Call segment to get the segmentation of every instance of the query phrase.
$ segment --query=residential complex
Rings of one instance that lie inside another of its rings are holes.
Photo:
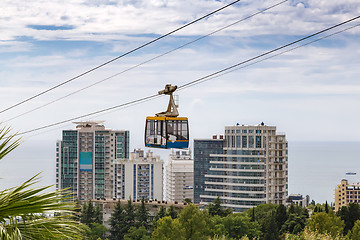
[[[206,166],[197,173],[195,173],[195,179],[200,175],[202,179],[198,182],[204,181],[205,189],[197,188],[195,182],[195,201],[197,194],[200,194],[200,203],[208,204],[219,196],[223,206],[233,208],[235,212],[241,212],[245,210],[264,203],[285,204],[288,193],[288,145],[284,133],[276,133],[276,126],[267,126],[262,123],[257,126],[249,126],[243,125],[229,126],[225,127],[225,140],[209,139],[208,144],[220,143],[214,148],[206,146],[206,140],[202,140],[200,146],[194,139],[194,159],[195,165]],[[222,152],[218,147],[223,140]]]
[[[309,195],[307,195],[304,197],[300,194],[290,194],[286,200],[286,206],[290,206],[292,204],[299,205],[297,206],[303,207],[307,207],[309,205],[310,201],[310,199]]]
[[[130,153],[130,159],[117,160],[115,168],[116,168],[115,174],[116,174],[115,180],[116,192],[115,197],[119,199],[127,199],[140,200],[144,198],[146,200],[155,200],[153,199],[162,200],[163,198],[163,162],[160,158],[160,156],[154,156],[151,151],[144,153],[144,150],[136,149]]]
[[[349,181],[345,179],[342,179],[340,184],[339,184],[335,190],[335,211],[338,211],[341,207],[346,206],[347,206],[351,203],[360,203],[360,183],[354,184],[355,183],[351,184],[347,182]]]
[[[166,166],[166,200],[172,202],[183,202],[186,198],[193,202],[193,198],[194,190],[193,192],[194,176],[194,164],[190,151],[186,151],[172,150],[172,152],[169,156],[168,164]]]
[[[205,175],[208,174],[210,167],[210,159],[211,161],[210,154],[222,154],[223,150],[224,140],[222,135],[220,135],[219,140],[216,135],[211,139],[194,139],[194,203],[200,203],[201,199],[200,200],[200,195],[205,195]]]
[[[125,159],[129,157],[129,131],[122,130],[122,131],[107,129],[102,125],[103,121],[88,121],[84,122],[75,122],[76,126],[76,130],[64,130],[62,134],[62,140],[57,141],[56,146],[56,189],[68,189],[73,195],[74,199],[77,198],[80,200],[88,200],[100,198],[112,198],[116,196],[115,179],[115,165],[116,159]]]

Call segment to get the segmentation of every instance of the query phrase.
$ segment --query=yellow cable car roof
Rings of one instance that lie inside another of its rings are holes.
[[[187,122],[188,118],[186,117],[161,117],[153,116],[155,117],[149,116],[145,119],[148,120],[159,120],[163,121],[168,120],[186,120]]]

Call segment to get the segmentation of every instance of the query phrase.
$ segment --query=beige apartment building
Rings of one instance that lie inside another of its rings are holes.
[[[114,182],[115,176],[115,163],[117,159],[127,159],[129,156],[129,131],[123,130],[117,130],[107,129],[103,126],[104,121],[84,121],[82,122],[75,122],[76,126],[75,130],[63,130],[62,135],[62,139],[57,141],[56,146],[56,189],[60,190],[67,189],[72,193],[73,198],[83,201],[100,198],[113,198],[116,194],[116,190]]]
[[[130,155],[129,159],[124,159],[116,161],[115,168],[115,185],[116,193],[114,198],[128,200],[128,199],[137,200],[145,199],[143,200],[163,200],[163,162],[160,158],[160,156],[154,155],[152,151],[145,152],[141,149],[135,149]]]
[[[209,170],[205,176],[205,193],[200,195],[201,203],[206,204],[210,203],[219,196],[223,207],[233,208],[235,212],[242,212],[257,205],[266,203],[281,204],[285,204],[288,193],[288,144],[285,134],[277,132],[275,126],[268,126],[263,123],[256,126],[252,125],[247,125],[225,126],[225,139],[222,154],[210,154]],[[195,149],[196,153],[200,149]]]
[[[341,184],[337,185],[337,187],[335,190],[335,211],[337,211],[343,206],[347,206],[351,203],[359,203],[360,201],[360,185],[359,183],[355,184],[349,184],[347,179],[341,179]]]
[[[182,202],[186,199],[190,199],[193,203],[193,198],[194,192],[193,188],[194,180],[194,162],[189,151],[174,151],[169,155],[169,159],[168,163],[166,167],[166,200],[170,202]]]

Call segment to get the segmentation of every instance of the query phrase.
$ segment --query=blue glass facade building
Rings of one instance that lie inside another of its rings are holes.
[[[210,167],[211,154],[223,154],[224,139],[195,139],[194,142],[194,203],[201,203],[200,195],[205,194],[205,175],[208,174]]]
[[[114,164],[117,159],[129,158],[129,131],[115,131],[107,129],[103,126],[101,121],[89,121],[85,122],[77,122],[76,130],[64,130],[62,136],[62,140],[57,141],[56,146],[56,189],[68,189],[73,195],[74,199],[84,200],[88,200],[100,198],[113,198],[116,194],[117,183],[113,180],[116,179]]]

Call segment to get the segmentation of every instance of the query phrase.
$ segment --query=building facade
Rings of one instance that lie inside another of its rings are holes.
[[[212,139],[194,139],[194,203],[201,203],[200,195],[205,195],[205,175],[208,174],[210,167],[210,159],[211,161],[210,154],[223,154],[224,140],[222,134],[219,138],[214,135]]]
[[[219,195],[223,206],[233,208],[235,212],[241,212],[258,205],[266,203],[281,204],[285,204],[288,193],[288,144],[284,133],[276,133],[276,126],[267,126],[263,123],[256,126],[237,125],[225,127],[225,137],[223,149],[223,153],[217,154],[210,154],[209,168],[205,176],[205,190],[200,196],[200,203],[207,204],[214,201]]]
[[[345,179],[342,179],[340,184],[339,184],[335,190],[335,211],[338,211],[341,207],[346,206],[347,206],[351,203],[360,203],[360,183],[354,184],[355,183],[351,184],[347,182],[349,181]]]
[[[144,198],[146,200],[163,200],[163,162],[160,158],[160,156],[155,156],[151,151],[144,153],[144,150],[136,149],[130,153],[130,159],[117,160],[115,168],[115,179],[116,193],[115,198],[120,199],[127,199],[140,200]]]
[[[286,206],[290,206],[292,204],[299,205],[297,206],[303,207],[307,207],[309,205],[310,201],[310,197],[311,196],[307,195],[304,197],[300,194],[290,194],[287,199],[286,202]]]
[[[73,194],[74,199],[84,200],[88,200],[100,198],[111,198],[115,197],[115,165],[116,159],[129,158],[129,131],[122,130],[122,131],[107,129],[102,125],[103,121],[87,121],[85,122],[75,122],[76,126],[76,130],[64,130],[62,134],[62,140],[57,141],[56,146],[56,190],[67,189]]]
[[[194,162],[189,151],[176,151],[172,150],[172,152],[169,156],[168,162],[166,166],[166,200],[172,202],[182,202],[186,199],[193,201],[193,197],[194,193],[193,189],[194,177]]]

